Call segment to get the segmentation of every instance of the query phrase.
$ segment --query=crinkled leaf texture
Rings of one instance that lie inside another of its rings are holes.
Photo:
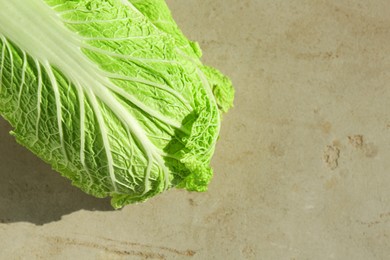
[[[164,0],[0,0],[0,114],[11,123],[14,129],[12,133],[18,142],[29,149],[84,191],[97,197],[112,196],[112,207],[119,208],[127,204],[142,201],[172,187],[184,188],[193,191],[205,191],[212,176],[210,162],[219,133],[221,114],[232,106],[234,91],[229,80],[215,69],[203,66],[199,59],[202,54],[197,44],[186,39],[173,20]]]

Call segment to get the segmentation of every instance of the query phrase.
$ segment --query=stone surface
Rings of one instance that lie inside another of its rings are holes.
[[[198,41],[204,52],[203,62],[218,68],[231,77],[237,90],[235,108],[224,117],[222,132],[213,162],[215,177],[207,193],[191,193],[179,190],[172,190],[143,204],[128,206],[119,211],[110,210],[107,200],[94,199],[71,187],[69,183],[23,148],[17,145],[8,134],[10,128],[4,121],[0,121],[0,221],[0,259],[257,259],[388,259],[390,252],[390,116],[388,109],[390,96],[390,32],[389,1],[336,0],[271,0],[168,0],[175,18],[187,36]]]

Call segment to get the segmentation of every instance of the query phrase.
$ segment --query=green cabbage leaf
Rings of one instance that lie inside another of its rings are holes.
[[[120,208],[127,204],[143,201],[172,187],[182,188],[192,191],[205,191],[213,175],[210,163],[220,131],[221,114],[233,106],[234,90],[229,79],[213,68],[203,65],[200,60],[201,51],[197,43],[188,40],[176,25],[164,0],[0,0],[0,115],[11,123],[16,141],[26,147],[85,192],[97,197],[111,197],[113,208]]]

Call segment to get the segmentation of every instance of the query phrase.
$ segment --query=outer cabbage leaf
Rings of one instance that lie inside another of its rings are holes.
[[[183,34],[173,19],[169,9],[164,0],[130,0],[131,3],[141,12],[157,27],[173,36],[178,47],[183,51],[183,53],[201,68],[208,79],[218,105],[222,112],[226,112],[233,106],[234,94],[234,89],[230,80],[215,68],[204,66],[199,59],[202,55],[202,52],[197,42],[189,41]]]
[[[0,114],[10,122],[14,129],[12,133],[18,142],[29,149],[84,191],[97,197],[112,196],[112,207],[119,208],[130,203],[142,201],[172,187],[179,187],[197,191],[205,191],[212,176],[212,171],[209,165],[219,133],[220,115],[218,108],[224,111],[232,105],[233,91],[230,81],[216,70],[203,66],[199,60],[201,50],[181,34],[163,1],[144,1],[153,4],[141,9],[140,1],[114,0],[83,0],[77,1],[55,0],[0,0]],[[157,24],[158,17],[163,19]]]

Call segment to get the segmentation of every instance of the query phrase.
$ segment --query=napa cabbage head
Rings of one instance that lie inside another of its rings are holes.
[[[0,113],[13,127],[12,133],[18,142],[29,149],[75,185],[87,193],[99,197],[111,197],[113,207],[119,208],[127,204],[142,201],[172,187],[184,188],[193,191],[205,191],[212,176],[210,162],[220,130],[221,113],[228,110],[232,105],[234,93],[230,80],[213,68],[205,66],[200,61],[201,51],[197,43],[189,41],[179,30],[163,0],[27,0],[0,0]]]

